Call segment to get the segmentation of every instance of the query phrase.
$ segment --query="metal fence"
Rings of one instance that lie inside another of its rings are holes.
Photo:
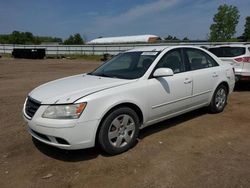
[[[188,42],[184,43],[180,42],[182,43],[149,43],[127,44],[118,44],[96,45],[27,45],[5,44],[0,44],[0,53],[3,54],[11,54],[14,47],[15,48],[34,48],[32,49],[41,48],[45,48],[46,50],[46,54],[47,56],[52,55],[60,56],[61,55],[73,55],[71,54],[78,55],[102,55],[106,53],[108,53],[114,55],[120,52],[124,51],[138,47],[151,46],[160,46],[187,45],[191,45],[209,47],[216,45],[227,44],[246,44],[244,43],[222,43],[200,42],[193,42],[195,43]]]

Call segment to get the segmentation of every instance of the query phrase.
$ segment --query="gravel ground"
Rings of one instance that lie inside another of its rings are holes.
[[[111,157],[104,154],[97,148],[73,151],[67,151],[54,148],[33,140],[26,130],[27,126],[24,122],[22,116],[22,106],[26,96],[34,87],[51,80],[92,70],[98,66],[98,62],[87,62],[83,60],[18,60],[1,58],[0,63],[0,125],[1,129],[0,134],[0,187],[61,187],[100,187],[104,188],[155,187],[216,187],[220,188],[227,187],[250,187],[250,86],[239,86],[229,98],[228,104],[224,112],[219,114],[208,114],[205,108],[165,121],[142,130],[137,144],[134,148],[123,154]]]

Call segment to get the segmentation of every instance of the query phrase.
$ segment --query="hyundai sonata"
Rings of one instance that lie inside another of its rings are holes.
[[[49,82],[38,87],[29,93],[25,101],[23,109],[24,118],[27,122],[29,132],[33,137],[42,142],[63,149],[79,149],[92,147],[99,144],[104,151],[110,154],[118,154],[123,152],[135,145],[139,130],[156,123],[187,112],[203,107],[207,106],[210,111],[214,113],[222,112],[227,103],[228,94],[232,93],[235,82],[235,78],[232,66],[227,64],[224,65],[215,55],[201,48],[189,46],[177,46],[171,47],[158,46],[154,47],[146,47],[132,50],[119,54],[90,73],[81,74]]]

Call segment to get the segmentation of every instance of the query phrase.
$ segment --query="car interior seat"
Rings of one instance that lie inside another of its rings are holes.
[[[192,58],[191,63],[191,70],[195,70],[199,69],[204,68],[204,65],[202,63],[202,58]]]
[[[143,69],[146,70],[149,68],[152,63],[152,60],[149,58],[147,58],[143,60],[142,65]]]
[[[164,65],[162,66],[164,67],[172,69],[174,73],[177,73],[181,71],[180,69],[181,65],[181,63],[178,57],[176,56],[169,56],[165,61]]]

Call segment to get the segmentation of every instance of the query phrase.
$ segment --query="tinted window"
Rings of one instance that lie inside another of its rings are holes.
[[[245,48],[243,47],[219,47],[217,48],[210,48],[209,51],[216,55],[218,57],[234,57],[242,55],[246,54],[245,53]]]
[[[217,62],[211,57],[207,54],[204,55],[206,56],[209,67],[219,66]]]
[[[191,70],[194,70],[207,68],[211,67],[218,66],[217,62],[207,54],[204,52],[200,50],[196,49],[186,49],[185,51],[187,56],[189,65]]]
[[[171,51],[166,53],[159,62],[156,67],[157,68],[168,68],[172,69],[174,73],[177,73],[185,71],[180,50],[173,50]]]
[[[153,56],[143,55],[139,60],[138,64],[137,65],[138,68],[145,68],[148,66],[144,66],[147,64],[148,61],[148,65],[152,65],[150,64],[154,61],[155,57]]]
[[[135,79],[140,77],[144,75],[147,70],[155,59],[158,56],[159,52],[126,52],[116,56],[96,69],[94,72],[88,74],[93,75],[107,77],[113,77],[127,79]]]
[[[111,63],[110,66],[104,68],[104,70],[108,71],[117,70],[128,69],[131,65],[133,58],[133,56],[122,56],[118,59],[119,61],[119,63]]]

